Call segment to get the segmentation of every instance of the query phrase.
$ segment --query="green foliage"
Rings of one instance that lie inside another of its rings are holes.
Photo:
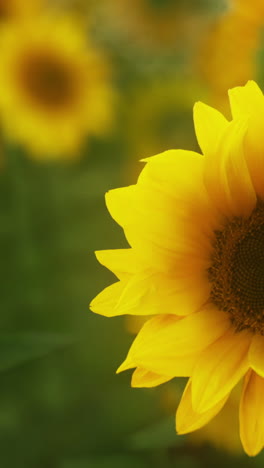
[[[45,356],[59,348],[67,346],[73,343],[73,339],[69,336],[65,336],[53,333],[23,333],[13,332],[15,333],[4,334],[0,334],[0,372],[8,370],[32,360]]]

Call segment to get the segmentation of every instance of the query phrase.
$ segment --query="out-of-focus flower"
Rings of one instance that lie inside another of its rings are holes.
[[[186,1],[176,2],[173,0],[135,0],[132,2],[129,0],[103,0],[101,5],[102,13],[107,16],[109,22],[115,26],[126,38],[146,47],[177,47],[184,44],[193,43],[199,31],[202,31],[204,24],[208,19],[207,15],[200,11],[200,8],[195,8],[197,0],[186,6]]]
[[[194,431],[209,422],[224,406],[233,388],[244,378],[244,384],[240,401],[240,436],[245,451],[250,455],[256,455],[264,446],[264,301],[264,260],[263,253],[264,231],[264,156],[264,96],[254,82],[249,82],[246,86],[230,90],[230,100],[233,119],[230,123],[218,111],[201,103],[195,104],[194,115],[197,138],[203,154],[181,150],[172,150],[148,159],[136,185],[113,190],[107,193],[106,202],[111,215],[123,228],[131,248],[96,252],[98,260],[117,275],[119,281],[105,289],[92,301],[91,308],[94,312],[110,317],[124,314],[139,315],[154,315],[141,329],[131,347],[126,359],[118,371],[135,368],[131,384],[136,387],[152,387],[178,376],[190,376],[177,412],[176,423],[178,432],[182,434]]]
[[[9,138],[25,145],[35,158],[54,158],[62,156],[69,157],[75,156],[86,134],[101,134],[107,129],[112,117],[112,90],[109,85],[109,71],[104,59],[86,40],[85,33],[79,28],[74,26],[70,18],[47,18],[40,18],[7,28],[3,32],[1,43],[0,84],[0,110],[5,132]]]

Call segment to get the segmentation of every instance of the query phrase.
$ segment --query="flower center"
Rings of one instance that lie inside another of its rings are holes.
[[[8,1],[6,0],[0,0],[0,23],[6,21],[11,15],[12,17],[12,7],[11,9],[9,5],[8,7]]]
[[[24,56],[19,66],[19,78],[25,92],[34,102],[50,110],[51,109],[54,111],[63,109],[73,102],[76,97],[76,88],[78,88],[78,82],[75,71],[59,57],[53,55],[47,51],[37,51]]]
[[[264,203],[260,202],[256,207],[248,219],[240,218],[236,218],[227,222],[223,230],[215,232],[214,248],[211,260],[211,266],[208,270],[208,276],[212,285],[211,292],[211,301],[219,308],[225,311],[230,315],[230,319],[237,331],[248,329],[255,333],[259,333],[264,335]]]

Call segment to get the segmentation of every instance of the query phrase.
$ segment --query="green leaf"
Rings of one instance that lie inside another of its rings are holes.
[[[67,346],[73,343],[73,339],[69,335],[65,335],[54,333],[20,333],[16,332],[11,334],[0,334],[0,373],[32,360],[42,357],[59,348]]]

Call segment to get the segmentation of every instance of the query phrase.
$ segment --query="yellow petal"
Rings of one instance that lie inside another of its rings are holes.
[[[97,295],[92,301],[90,305],[90,309],[95,313],[109,317],[115,315],[113,312],[120,297],[127,283],[120,281],[113,284],[106,288]]]
[[[201,102],[197,102],[194,107],[194,118],[195,130],[198,142],[201,149],[204,155],[209,155],[214,154],[223,131],[227,128],[228,122],[225,118],[220,112],[213,108]]]
[[[136,258],[135,253],[132,249],[116,249],[114,250],[108,250],[96,251],[95,254],[98,261],[104,266],[110,270],[120,279],[127,277],[129,275],[134,274],[139,271],[140,265],[139,260]]]
[[[238,87],[229,91],[230,101],[233,116],[240,119],[242,115],[248,116],[248,131],[245,140],[244,151],[245,149],[245,156],[255,190],[260,198],[264,199],[264,171],[263,173],[264,155],[263,151],[264,143],[263,123],[264,119],[264,97],[261,91],[255,82],[250,81],[243,87]]]
[[[230,102],[231,109],[233,118],[237,119],[241,118],[241,115],[247,115],[254,114],[259,108],[259,107],[264,105],[264,98],[262,92],[258,86],[254,81],[250,81],[244,86],[236,87],[228,91]]]
[[[170,380],[172,378],[170,377],[161,375],[154,373],[142,368],[137,368],[134,372],[132,376],[132,379],[131,383],[132,387],[154,387],[166,382]]]
[[[205,184],[209,194],[219,211],[226,216],[249,216],[256,204],[256,195],[248,169],[244,154],[244,140],[248,125],[247,121],[240,120],[231,122],[223,134],[219,143],[216,153],[206,158],[205,173]]]
[[[251,368],[258,374],[262,377],[264,377],[264,336],[260,335],[255,335],[253,338],[252,343],[250,347],[249,354],[249,363]]]
[[[145,369],[155,374],[162,375],[169,380],[175,377],[189,377],[194,369],[194,366],[197,360],[197,355],[193,354],[186,356],[178,356],[175,358],[173,364],[170,360],[167,362],[162,362],[163,356],[161,352],[161,357],[157,359],[157,362],[154,362],[152,358],[146,359],[143,355],[143,358],[141,359],[137,357],[133,362],[133,356],[128,355],[126,359],[119,367],[116,372],[117,374],[124,371],[137,367],[141,368],[146,365]]]
[[[264,391],[264,379],[256,374],[254,371],[249,372],[245,381],[240,404],[240,436],[244,449],[248,455],[253,456],[257,455],[262,449],[264,445],[264,397],[263,399]]]
[[[198,357],[200,352],[211,343],[221,336],[227,330],[230,325],[227,314],[211,309],[203,310],[180,319],[171,315],[157,316],[147,321],[138,334],[131,347],[126,360],[119,369],[120,371],[134,367],[141,367],[156,373],[173,377],[176,376],[189,376]]]
[[[235,332],[232,328],[225,333],[222,337],[208,347],[201,355],[194,369],[192,380],[192,388],[193,406],[194,410],[201,413],[207,411],[215,405],[227,395],[243,376],[249,368],[248,356],[248,352],[251,341],[251,335],[246,332]]]
[[[119,225],[123,227],[127,224],[131,223],[131,217],[129,207],[131,203],[133,203],[135,195],[136,187],[135,185],[130,185],[132,186],[123,187],[111,190],[107,192],[105,196],[106,202],[107,207],[110,213],[113,218]]]
[[[207,278],[202,277],[183,279],[160,273],[156,273],[149,271],[142,271],[132,275],[125,275],[120,284],[116,283],[102,291],[91,303],[91,309],[95,312],[106,316],[131,315],[149,315],[164,314],[187,315],[196,311],[208,300],[210,292],[210,286]]]
[[[195,153],[185,151],[170,151],[149,159],[139,178],[138,185],[110,191],[106,196],[107,205],[112,216],[123,228],[128,241],[144,264],[163,271],[192,271],[203,268],[208,260],[212,234],[217,224],[215,213],[203,183],[203,157]]]
[[[197,231],[201,231],[205,235],[209,235],[218,223],[217,215],[211,203],[204,185],[204,168],[205,158],[201,155],[192,151],[178,150],[170,150],[155,156],[145,159],[147,163],[140,175],[138,181],[138,186],[150,189],[155,192],[159,192],[167,195],[172,198],[172,202],[180,218],[184,223],[192,221],[192,228]]]
[[[120,296],[113,312],[113,315],[121,315],[125,314],[136,315],[150,315],[163,314],[188,315],[198,310],[208,299],[210,292],[210,287],[209,282],[205,279],[198,279],[191,278],[187,281],[156,273],[148,272],[141,272],[132,277],[127,283]]]
[[[193,410],[192,402],[191,387],[191,379],[189,379],[183,394],[179,405],[176,414],[176,431],[180,434],[185,434],[196,430],[200,428],[206,424],[221,410],[228,398],[229,394],[227,395],[214,406],[207,411],[202,413],[198,413]]]

